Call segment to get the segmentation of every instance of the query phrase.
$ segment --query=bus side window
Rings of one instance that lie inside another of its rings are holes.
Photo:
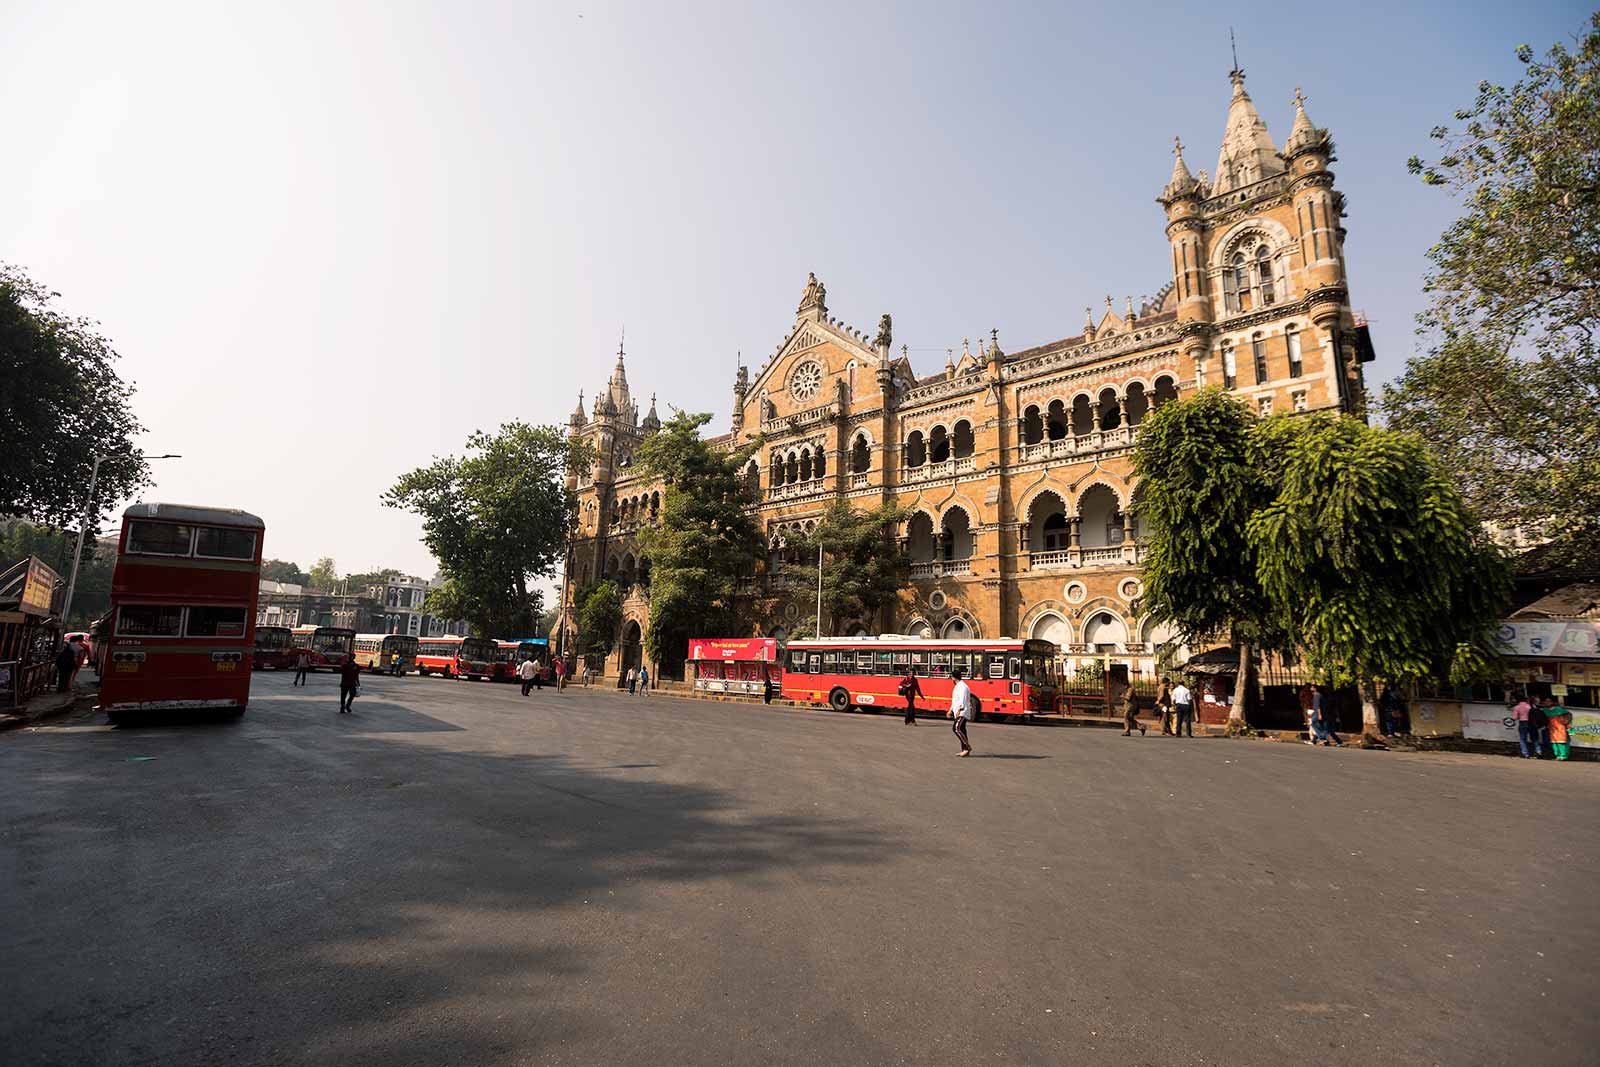
[[[813,653],[810,657],[810,673],[822,673],[822,657],[820,653]]]
[[[1021,657],[1016,655],[1007,656],[1007,677],[1013,679],[1017,679],[1021,677]]]
[[[987,676],[991,679],[1002,679],[1005,675],[1005,655],[992,653],[987,655]]]

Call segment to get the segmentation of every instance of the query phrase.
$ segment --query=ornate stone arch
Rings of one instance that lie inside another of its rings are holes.
[[[1020,637],[1026,638],[1030,637],[1035,626],[1045,615],[1058,616],[1068,628],[1070,637],[1076,638],[1081,631],[1080,627],[1074,624],[1074,606],[1051,599],[1035,603],[1022,618]]]
[[[1213,272],[1222,270],[1228,263],[1235,251],[1251,237],[1259,237],[1272,246],[1275,260],[1286,250],[1296,247],[1295,239],[1285,226],[1270,217],[1250,217],[1239,221],[1227,230],[1213,245],[1209,270]]]
[[[1031,515],[1032,507],[1037,498],[1047,492],[1054,493],[1062,502],[1064,508],[1070,508],[1072,504],[1071,493],[1067,488],[1051,481],[1047,478],[1033,484],[1026,489],[1016,514],[1019,522],[1027,523]]]
[[[968,519],[970,529],[975,536],[982,524],[982,514],[979,508],[974,504],[963,494],[956,492],[946,499],[939,508],[935,529],[941,529],[945,516],[953,509],[958,508],[964,512]]]
[[[1070,509],[1071,514],[1076,515],[1080,513],[1082,496],[1098,484],[1110,490],[1118,501],[1119,509],[1124,511],[1128,510],[1131,500],[1131,489],[1125,479],[1118,481],[1101,471],[1093,471],[1072,487],[1070,499],[1063,497]]]
[[[1098,596],[1087,600],[1083,603],[1072,608],[1072,618],[1076,624],[1075,628],[1081,634],[1083,625],[1087,619],[1103,612],[1111,615],[1120,622],[1131,635],[1134,631],[1132,625],[1133,612],[1126,604],[1112,597]]]

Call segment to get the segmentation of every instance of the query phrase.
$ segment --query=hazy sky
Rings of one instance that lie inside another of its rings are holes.
[[[1192,168],[1214,169],[1229,96],[1228,25],[1196,16],[1197,5],[533,3],[85,4],[10,4],[0,39],[0,97],[7,101],[0,189],[0,255],[60,292],[67,310],[99,319],[136,383],[147,451],[184,454],[155,465],[154,499],[243,507],[265,517],[267,554],[302,563],[331,554],[344,572],[387,566],[432,575],[416,520],[378,504],[396,475],[509,418],[558,423],[605,379],[625,325],[630,383],[642,400],[728,415],[736,351],[758,367],[788,331],[808,270],[827,282],[831,312],[864,330],[889,311],[920,372],[942,367],[944,350],[996,327],[1008,351],[1078,332],[1086,305],[1152,292],[1171,279],[1158,192],[1170,174],[1172,136],[1182,135]],[[1373,321],[1377,380],[1395,375],[1410,352],[1425,251],[1454,214],[1453,202],[1405,173],[1406,157],[1430,149],[1426,131],[1472,101],[1478,79],[1514,80],[1516,43],[1544,49],[1581,29],[1584,3],[1350,4],[1240,7],[1237,34],[1248,86],[1280,147],[1301,85],[1310,117],[1338,142],[1337,184],[1347,195],[1352,302]]]

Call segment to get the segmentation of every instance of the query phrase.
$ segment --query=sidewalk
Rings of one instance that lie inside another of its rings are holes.
[[[71,711],[81,702],[93,702],[98,696],[98,685],[90,687],[78,684],[68,693],[58,693],[52,689],[33,698],[22,707],[14,710],[0,711],[0,732],[21,728],[43,720],[57,717]]]

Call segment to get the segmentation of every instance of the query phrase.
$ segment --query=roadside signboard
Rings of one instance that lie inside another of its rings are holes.
[[[1496,639],[1503,653],[1519,657],[1546,657],[1568,659],[1600,659],[1600,620],[1539,621],[1502,620]]]
[[[30,557],[19,604],[19,611],[36,615],[50,615],[56,586],[59,581],[59,574],[36,557]]]

